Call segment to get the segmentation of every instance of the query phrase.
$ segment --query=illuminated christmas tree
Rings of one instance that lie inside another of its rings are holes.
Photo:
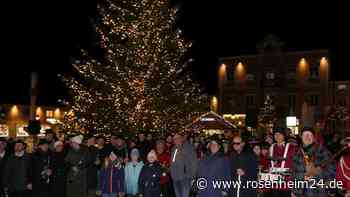
[[[96,29],[100,37],[100,44],[105,53],[103,59],[97,59],[82,51],[83,57],[72,66],[82,75],[78,77],[63,77],[65,81],[72,91],[72,107],[73,113],[69,113],[65,116],[64,129],[70,130],[91,131],[98,133],[107,133],[121,131],[148,131],[157,132],[161,131],[172,132],[180,130],[191,120],[191,113],[206,110],[207,104],[207,98],[203,95],[199,85],[191,79],[191,74],[188,69],[192,60],[186,60],[184,56],[191,44],[182,39],[181,30],[175,28],[175,22],[177,9],[170,6],[168,0],[130,0],[126,1],[114,0],[105,0],[97,6],[102,21],[96,24]]]

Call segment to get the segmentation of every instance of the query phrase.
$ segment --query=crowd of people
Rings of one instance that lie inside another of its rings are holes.
[[[125,139],[121,134],[114,134],[108,140],[104,136],[92,135],[73,135],[64,140],[58,140],[52,131],[47,132],[45,138],[40,139],[30,154],[26,150],[27,143],[19,139],[15,140],[0,139],[0,197],[94,197],[98,196],[107,197],[166,197],[170,196],[183,197],[196,196],[203,197],[238,196],[245,197],[264,196],[268,197],[287,196],[301,196],[310,197],[334,195],[338,190],[342,190],[345,196],[350,196],[350,155],[347,149],[350,139],[344,141],[344,147],[338,157],[333,157],[324,140],[314,132],[313,128],[304,128],[301,132],[300,137],[290,136],[286,128],[274,128],[273,133],[260,139],[253,139],[242,133],[227,132],[223,135],[216,135],[208,137],[197,135],[188,135],[182,132],[162,137],[155,136],[150,133],[140,133],[133,138]],[[279,179],[288,180],[311,180],[328,182],[335,179],[343,183],[343,189],[328,189],[324,187],[306,188],[273,187],[269,188],[213,188],[210,184],[205,188],[198,188],[196,181],[200,178],[204,178],[210,183],[217,180],[239,180],[243,184],[249,181],[262,180],[262,175],[270,175],[268,179],[272,179],[272,174]]]

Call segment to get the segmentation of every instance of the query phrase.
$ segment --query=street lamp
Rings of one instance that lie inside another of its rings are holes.
[[[286,119],[286,126],[292,130],[293,135],[298,135],[298,130],[297,125],[298,127],[298,121],[296,117],[294,116],[287,116]]]

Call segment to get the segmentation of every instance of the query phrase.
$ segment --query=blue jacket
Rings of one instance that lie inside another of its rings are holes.
[[[144,165],[142,161],[140,161],[134,166],[132,162],[127,163],[125,167],[125,186],[126,194],[130,194],[135,195],[138,193],[138,182],[140,173],[143,166]]]
[[[198,197],[220,197],[224,196],[223,193],[224,191],[228,195],[229,193],[228,188],[223,189],[225,188],[217,189],[219,188],[214,188],[212,182],[215,181],[230,181],[232,177],[231,176],[232,172],[229,159],[226,159],[222,153],[217,153],[213,155],[209,155],[205,158],[199,162],[198,170],[197,174],[197,178],[203,178],[207,181],[208,185],[207,188],[200,190],[198,187]]]
[[[124,172],[124,168],[118,168],[114,166],[110,166],[107,168],[102,168],[100,171],[100,188],[99,188],[102,192],[104,194],[108,194],[115,193],[124,192],[124,176],[125,178]]]

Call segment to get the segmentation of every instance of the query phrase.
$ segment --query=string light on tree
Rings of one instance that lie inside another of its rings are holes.
[[[82,58],[73,64],[81,77],[64,77],[63,79],[73,92],[71,105],[74,115],[65,115],[64,128],[106,133],[121,131],[149,131],[158,132],[165,128],[170,132],[177,131],[187,124],[190,120],[190,114],[195,111],[206,111],[207,99],[203,94],[199,84],[193,81],[190,72],[184,72],[190,65],[191,60],[186,61],[184,56],[191,44],[183,41],[181,30],[174,30],[177,9],[171,7],[167,0],[131,0],[127,1],[105,0],[98,4],[98,9],[102,21],[95,26],[100,38],[100,45],[104,50],[104,57],[99,59],[93,57],[86,51],[82,49]]]

